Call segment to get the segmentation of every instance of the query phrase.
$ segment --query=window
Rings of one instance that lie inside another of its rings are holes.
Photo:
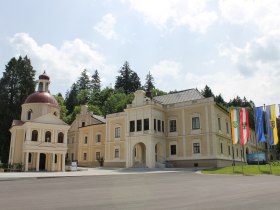
[[[31,140],[33,141],[37,141],[38,139],[38,131],[37,130],[33,130],[32,132],[32,136]]]
[[[86,135],[84,139],[84,144],[87,144],[88,142],[88,137]]]
[[[101,141],[101,136],[102,135],[98,134],[96,136],[96,143],[100,143]]]
[[[115,138],[120,138],[120,127],[116,127],[118,128],[115,128]]]
[[[49,131],[48,130],[45,134],[45,142],[51,142],[51,132]]]
[[[162,132],[164,132],[164,121],[162,121]]]
[[[84,153],[83,158],[83,160],[87,160],[87,153]]]
[[[176,145],[170,145],[170,154],[172,155],[176,155]]]
[[[55,153],[55,158],[54,163],[57,163],[57,155]]]
[[[135,121],[130,121],[130,132],[135,132]]]
[[[222,119],[218,118],[218,126],[220,132],[221,130],[221,120]]]
[[[170,132],[176,132],[176,120],[170,120],[169,122]]]
[[[57,112],[52,113],[55,115],[53,116],[57,116]]]
[[[156,119],[154,119],[154,129],[156,132]]]
[[[144,119],[144,131],[149,130],[149,119]]]
[[[223,143],[220,143],[220,151],[222,155],[223,153]]]
[[[85,122],[82,122],[82,127],[85,127]]]
[[[74,158],[74,153],[71,153],[71,159],[73,162]]]
[[[41,93],[43,90],[43,84],[44,83],[40,82],[38,88],[38,89]]]
[[[59,132],[58,135],[58,143],[63,143],[64,135],[62,132]]]
[[[32,154],[30,152],[28,155],[28,163],[31,163],[32,161]]]
[[[115,149],[115,158],[119,158],[119,149]]]
[[[192,120],[192,128],[193,130],[200,129],[200,122],[199,117],[193,117]]]
[[[193,143],[193,153],[195,154],[199,154],[200,152],[200,143]]]
[[[142,129],[142,120],[137,120],[137,131],[141,131]]]
[[[157,120],[157,125],[159,133],[161,130],[161,120]]]
[[[29,110],[27,114],[27,120],[31,120],[32,114],[32,110]]]
[[[100,155],[101,157],[100,153],[101,152],[96,152],[96,160],[100,160]]]
[[[226,122],[226,131],[228,135],[229,133],[229,124],[230,123]]]
[[[228,154],[231,155],[231,150],[229,145],[228,148]]]

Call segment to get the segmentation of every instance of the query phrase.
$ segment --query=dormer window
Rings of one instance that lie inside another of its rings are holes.
[[[27,120],[31,120],[32,114],[32,110],[30,109],[27,114]]]

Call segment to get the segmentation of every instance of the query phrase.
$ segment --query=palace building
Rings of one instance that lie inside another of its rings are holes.
[[[12,126],[10,130],[11,134],[11,138],[9,158],[9,163],[23,163],[24,165],[25,171],[37,171],[41,170],[54,171],[65,171],[65,161],[67,150],[67,133],[70,126],[68,125],[60,119],[60,108],[58,103],[54,97],[49,92],[50,77],[44,72],[39,78],[37,82],[38,86],[37,91],[27,97],[22,107],[21,119],[13,121]]]
[[[115,167],[147,167],[151,168],[158,167],[218,167],[232,165],[234,155],[234,160],[237,164],[241,162],[245,154],[256,152],[256,142],[254,134],[252,130],[249,143],[245,147],[243,152],[241,145],[232,145],[231,134],[230,119],[228,110],[216,103],[213,98],[204,98],[197,89],[190,89],[152,98],[147,96],[145,92],[141,90],[136,91],[132,104],[128,104],[124,112],[106,115],[106,119],[88,112],[87,107],[83,106],[81,112],[72,124],[68,136],[68,156],[70,160],[77,160],[80,166],[99,166],[100,162],[104,160],[104,166]],[[264,144],[260,149],[264,150]]]

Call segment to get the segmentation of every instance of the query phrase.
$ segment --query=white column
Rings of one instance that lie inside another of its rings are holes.
[[[28,162],[29,152],[26,152],[25,155],[25,170],[27,173],[28,169]]]
[[[52,153],[52,157],[51,166],[51,171],[54,171],[55,157],[55,153]]]
[[[37,155],[36,166],[36,171],[39,171],[39,167],[40,157],[40,153],[38,151]]]
[[[62,165],[61,171],[65,172],[65,153],[63,153],[62,155],[61,153],[62,161],[61,159],[62,162],[61,167]]]

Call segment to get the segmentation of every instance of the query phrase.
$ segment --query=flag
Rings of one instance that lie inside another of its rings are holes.
[[[232,134],[232,140],[233,144],[235,144],[239,143],[240,137],[240,119],[239,108],[232,108],[230,111],[231,124]]]
[[[276,145],[278,142],[278,136],[276,120],[276,116],[275,105],[268,105],[270,106],[266,106],[266,123],[268,138],[268,143],[271,145]]]
[[[266,141],[264,133],[263,118],[263,108],[262,106],[260,107],[256,107],[254,108],[255,116],[255,124],[256,130],[257,142],[264,142]]]
[[[249,119],[248,117],[249,113],[248,115],[249,111],[248,108],[239,108],[240,122],[240,141],[241,145],[245,145],[248,142],[249,138]]]

